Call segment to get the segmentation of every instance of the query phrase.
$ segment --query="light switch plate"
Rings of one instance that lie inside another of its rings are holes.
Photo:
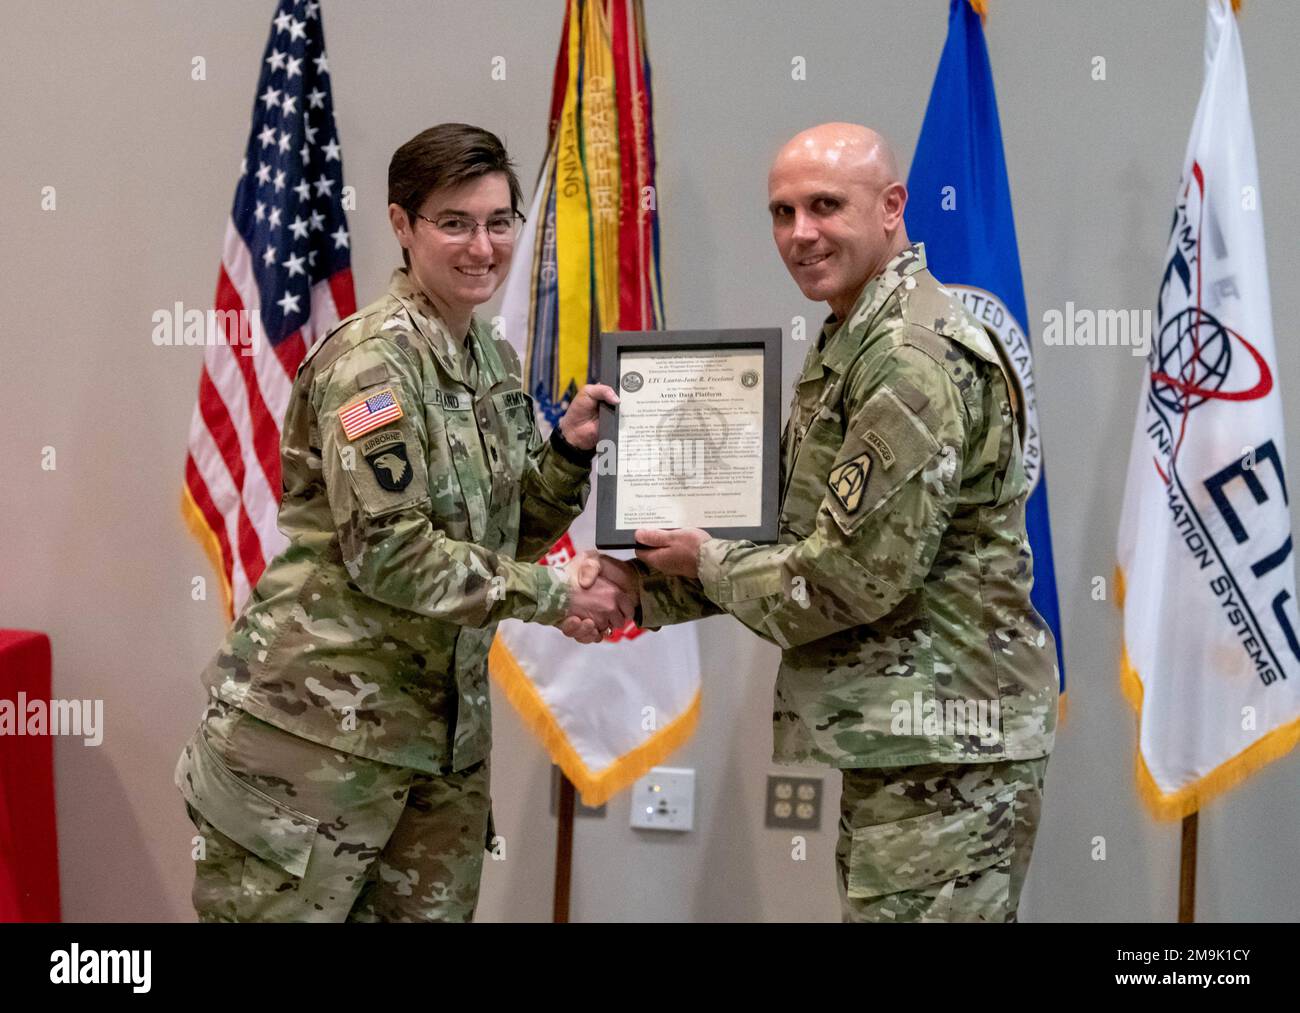
[[[688,831],[693,829],[695,778],[694,769],[657,767],[632,785],[630,827],[654,830]]]
[[[780,774],[768,774],[765,825],[769,828],[820,830],[823,791],[823,782],[821,778]]]

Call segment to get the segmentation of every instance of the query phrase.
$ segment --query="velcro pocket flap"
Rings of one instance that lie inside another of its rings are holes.
[[[985,837],[990,818],[986,807],[972,805],[950,812],[937,811],[897,821],[853,829],[847,893],[851,898],[869,898],[926,887],[990,868],[1006,858],[1004,851],[990,843]]]
[[[284,804],[234,774],[209,743],[200,728],[186,747],[176,771],[176,783],[186,800],[222,833],[262,859],[299,878],[304,875],[317,830],[318,820]]]
[[[920,419],[889,386],[882,386],[853,417],[845,434],[844,441],[827,477],[825,500],[837,524],[845,535],[850,535],[898,489],[924,467],[939,450],[939,443]]]

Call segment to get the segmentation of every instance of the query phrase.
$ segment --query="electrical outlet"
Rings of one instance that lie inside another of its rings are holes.
[[[695,774],[693,769],[656,767],[634,784],[631,794],[630,827],[657,830],[688,831],[693,829]]]
[[[768,775],[765,826],[769,828],[820,830],[823,790],[822,778],[785,775]]]

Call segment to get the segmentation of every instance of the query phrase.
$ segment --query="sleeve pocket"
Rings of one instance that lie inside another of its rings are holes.
[[[949,885],[956,879],[1009,861],[1009,855],[1002,849],[991,845],[985,837],[990,816],[983,806],[967,806],[952,812],[937,811],[898,821],[853,829],[847,889],[849,898],[868,899],[908,891],[941,886],[951,899]]]
[[[828,474],[825,501],[837,525],[845,536],[851,535],[903,485],[915,476],[939,450],[939,443],[924,424],[888,386],[882,386],[850,420],[843,444]]]

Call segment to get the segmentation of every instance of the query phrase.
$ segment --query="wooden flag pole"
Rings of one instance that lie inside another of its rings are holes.
[[[1197,847],[1198,813],[1194,812],[1182,819],[1179,888],[1179,905],[1178,922],[1183,923],[1191,923],[1195,921],[1195,898]]]
[[[571,781],[561,771],[557,812],[557,834],[555,875],[553,899],[553,923],[568,923],[569,919],[573,832],[575,812],[575,789]]]

